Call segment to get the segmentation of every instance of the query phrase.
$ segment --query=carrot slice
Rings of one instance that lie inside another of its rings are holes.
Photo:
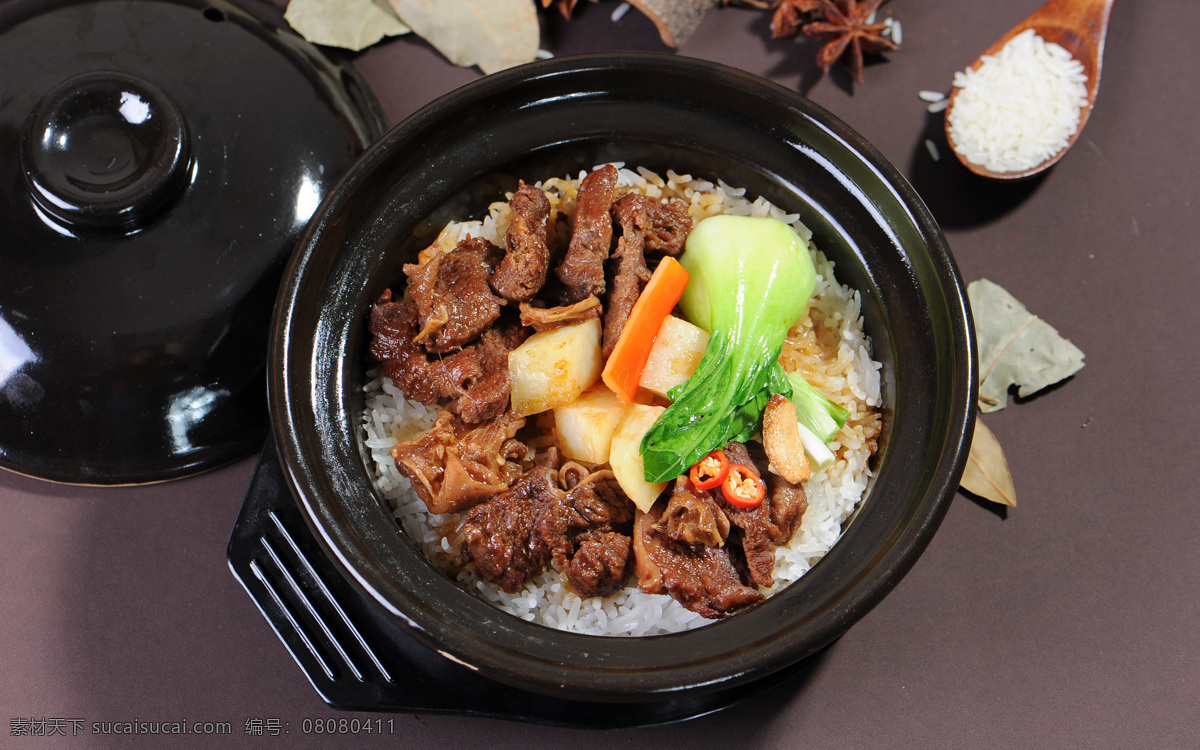
[[[603,382],[625,403],[632,403],[651,350],[664,320],[679,301],[689,278],[689,274],[678,261],[668,255],[662,259],[635,304],[602,373]]]

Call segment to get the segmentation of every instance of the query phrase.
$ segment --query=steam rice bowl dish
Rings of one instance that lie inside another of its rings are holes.
[[[788,373],[797,373],[845,413],[844,422],[827,445],[834,459],[813,471],[802,483],[806,505],[791,537],[774,547],[770,584],[746,582],[766,599],[804,575],[839,540],[846,522],[865,497],[881,427],[880,364],[871,358],[871,343],[863,328],[860,292],[838,283],[833,265],[812,241],[812,234],[798,214],[789,214],[761,198],[750,199],[742,189],[668,171],[663,175],[615,162],[615,195],[635,194],[684,207],[693,225],[717,215],[771,218],[789,226],[804,245],[815,271],[815,288],[805,311],[787,332],[778,361]],[[373,482],[378,493],[389,503],[404,533],[421,548],[430,563],[456,580],[460,586],[516,617],[553,628],[589,635],[650,636],[699,628],[716,621],[666,593],[647,593],[633,575],[613,594],[581,597],[564,574],[558,560],[512,589],[481,575],[478,564],[464,560],[464,525],[470,509],[433,514],[396,457],[397,446],[411,444],[434,429],[445,404],[413,397],[384,373],[382,365],[368,369],[360,433],[373,463]],[[421,263],[451,252],[465,241],[484,240],[507,253],[514,214],[511,193],[491,205],[483,219],[450,222],[422,255]],[[570,238],[573,216],[587,172],[574,178],[553,177],[532,184],[549,202],[549,245],[565,247]],[[519,459],[528,467],[547,460],[562,462],[564,447],[552,409],[528,415],[522,429],[530,452]],[[765,481],[776,481],[774,466],[759,460]],[[583,471],[601,471],[606,466],[582,461]],[[410,288],[420,269],[407,270]],[[670,403],[658,395],[653,403]]]

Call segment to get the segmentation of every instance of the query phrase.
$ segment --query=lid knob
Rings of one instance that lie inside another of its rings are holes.
[[[191,153],[186,124],[176,105],[156,86],[132,75],[111,71],[85,73],[64,81],[46,94],[27,117],[21,137],[20,156],[25,180],[39,209],[71,227],[132,230],[141,226],[186,184],[191,164]]]

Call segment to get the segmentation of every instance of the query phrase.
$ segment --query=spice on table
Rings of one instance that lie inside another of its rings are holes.
[[[554,4],[565,19],[570,19],[579,0],[541,0],[541,4],[544,9]],[[589,0],[594,3],[599,0]]]
[[[856,82],[863,83],[863,55],[899,50],[899,24],[890,18],[876,23],[875,14],[885,0],[725,0],[762,9],[773,9],[772,38],[781,38],[800,34],[827,42],[817,54],[817,63],[826,74],[838,59]]]
[[[1084,353],[1042,319],[1033,314],[1006,290],[985,278],[970,283],[967,290],[972,309],[977,339],[980,372],[979,409],[985,413],[1003,409],[1007,404],[1009,387],[1017,385],[1019,396],[1025,397],[1075,374],[1084,364]]]
[[[835,61],[841,60],[843,66],[857,83],[863,83],[863,55],[899,50],[899,46],[888,35],[888,25],[884,23],[873,23],[869,21],[885,0],[819,0],[820,7],[816,12],[816,19],[800,28],[803,34],[827,42],[817,54],[817,64],[827,73]]]
[[[535,60],[539,43],[538,6],[529,0],[439,0],[435,3],[424,0],[388,0],[402,21],[454,64],[462,66],[476,65],[486,74]]]
[[[378,0],[292,0],[288,4],[284,17],[291,27],[309,41],[313,43],[359,51],[378,42],[385,37],[402,35],[410,32],[385,2]]]
[[[959,484],[962,488],[987,500],[1012,507],[1016,507],[1015,489],[1007,461],[998,441],[992,432],[977,417],[967,464]]]
[[[980,381],[978,407],[981,412],[997,411],[1007,405],[1009,387],[1017,384],[1020,396],[1027,396],[1071,376],[1083,366],[1084,353],[1047,323],[1031,313],[1005,289],[984,278],[970,283],[967,289],[976,334]],[[960,482],[962,488],[985,499],[1010,506],[1016,506],[1014,485],[1005,456],[997,438],[977,417],[967,464]]]
[[[629,0],[630,4],[650,18],[657,28],[663,43],[669,47],[677,49],[685,44],[707,15],[718,8],[722,4],[722,0]]]
[[[773,5],[775,11],[771,22],[772,38],[776,39],[796,35],[812,13],[816,12],[821,8],[820,0],[777,0]],[[762,3],[757,0],[745,0],[748,4],[764,8],[772,7],[772,3]]]

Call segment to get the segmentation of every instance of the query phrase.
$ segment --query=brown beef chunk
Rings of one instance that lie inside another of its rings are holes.
[[[513,321],[502,319],[484,332],[479,341],[466,349],[478,362],[481,375],[467,382],[458,396],[450,405],[467,423],[474,424],[494,418],[507,411],[511,392],[508,367],[508,354],[522,343],[528,335],[527,330]]]
[[[791,484],[781,476],[769,472],[764,475],[767,487],[767,499],[769,523],[768,532],[775,546],[787,545],[799,529],[808,504],[804,487],[800,484]],[[756,467],[764,467],[769,464],[769,460],[761,443],[752,441],[744,446]]]
[[[511,392],[507,366],[501,371],[493,371],[471,381],[459,397],[450,403],[449,407],[461,416],[464,421],[471,424],[477,424],[494,418],[507,411]]]
[[[765,587],[773,586],[774,555],[775,545],[773,541],[774,531],[770,517],[770,504],[765,500],[753,509],[741,508],[728,502],[722,493],[718,493],[717,503],[739,533],[735,535],[742,549],[749,574],[756,584]],[[740,443],[730,443],[724,450],[731,464],[745,465],[761,478],[762,474],[744,445]]]
[[[545,283],[550,259],[547,243],[551,206],[544,193],[536,187],[522,183],[509,202],[512,212],[512,219],[506,235],[508,249],[499,267],[491,277],[491,285],[497,294],[509,301],[525,302],[533,298]]]
[[[556,565],[565,565],[577,549],[579,536],[594,531],[615,531],[625,534],[631,533],[635,508],[618,484],[612,472],[605,470],[590,473],[579,481],[564,495],[561,507],[549,509],[538,524],[537,535],[551,552]]]
[[[500,261],[501,250],[482,238],[467,238],[449,253],[436,254],[422,265],[404,265],[404,272],[410,279],[407,292],[416,303],[421,328],[414,338],[416,343],[423,344],[430,353],[444,353],[459,349],[476,338],[496,320],[500,313],[501,300],[492,294],[487,280]]]
[[[391,452],[398,468],[412,483],[414,489],[431,513],[461,512],[506,490],[520,473],[520,465],[515,459],[524,458],[526,446],[513,439],[526,420],[509,413],[471,429],[449,411],[444,409],[439,415],[432,429],[415,440],[398,443]]]
[[[787,545],[801,526],[802,518],[808,507],[807,497],[803,486],[799,484],[792,484],[782,477],[771,475],[768,482],[769,488],[770,519],[772,541],[778,546]]]
[[[655,201],[648,207],[649,223],[644,229],[644,246],[647,253],[656,252],[676,257],[682,254],[687,237],[694,225],[686,203],[676,200],[666,203]]]
[[[655,530],[665,505],[661,500],[647,513],[638,513],[633,535],[633,547],[640,587],[647,593],[667,593],[689,609],[709,618],[719,618],[739,608],[763,600],[762,594],[742,581],[730,552],[726,547],[694,546],[681,543]]]
[[[610,356],[638,297],[651,277],[651,273],[645,261],[643,227],[648,223],[647,204],[657,201],[642,195],[630,194],[624,196],[616,203],[615,211],[622,228],[622,235],[618,241],[614,257],[619,261],[607,302],[605,312],[602,354],[606,358]]]
[[[371,356],[383,363],[385,372],[408,397],[431,406],[442,399],[456,397],[462,393],[464,383],[483,376],[479,359],[473,352],[463,351],[447,356],[430,359],[422,347],[413,340],[418,330],[417,306],[410,300],[392,301],[391,291],[386,289],[373,306],[370,315],[369,329],[373,337],[369,349]]]
[[[520,304],[520,317],[522,325],[530,327],[538,331],[548,330],[566,325],[576,324],[592,318],[599,318],[601,314],[601,304],[598,298],[594,296],[588,296],[585,300],[571,305],[547,308],[534,307],[524,302]]]
[[[551,557],[551,552],[534,531],[545,512],[563,502],[563,494],[554,481],[556,472],[551,466],[538,465],[521,475],[509,490],[471,509],[462,527],[464,535],[463,552],[464,562],[474,561],[481,576],[511,593],[517,592],[530,580],[543,572]]]
[[[469,424],[477,424],[494,418],[507,411],[509,400],[508,353],[521,344],[529,331],[514,320],[502,318],[484,331],[479,340],[452,354],[431,357],[414,339],[418,324],[417,306],[410,300],[392,301],[391,291],[386,289],[372,308],[369,327],[372,339],[369,349],[371,356],[383,363],[385,374],[410,398],[432,406],[449,399],[448,407]]]
[[[633,570],[632,539],[626,535],[609,531],[593,531],[582,536],[577,550],[565,568],[565,573],[572,588],[580,597],[608,596],[623,588],[626,580]]]
[[[579,302],[590,295],[601,296],[605,290],[604,265],[609,256],[612,236],[612,224],[610,208],[614,198],[618,171],[611,165],[605,165],[587,175],[580,184],[573,221],[573,231],[566,255],[554,273],[563,283],[568,302]]]
[[[675,480],[673,492],[655,530],[685,544],[721,547],[730,532],[730,522],[713,498],[711,490],[697,490],[684,476]]]
[[[626,534],[631,531],[635,511],[635,507],[619,485],[612,471],[605,470],[591,473],[571,488],[567,495],[568,501],[590,529],[615,530]]]
[[[615,203],[614,211],[622,230],[614,257],[619,260],[607,302],[604,324],[603,355],[607,358],[612,352],[637,299],[651,277],[645,256],[648,251],[655,250],[678,256],[693,224],[685,204],[675,201],[665,204],[656,199],[638,194],[626,194]]]

